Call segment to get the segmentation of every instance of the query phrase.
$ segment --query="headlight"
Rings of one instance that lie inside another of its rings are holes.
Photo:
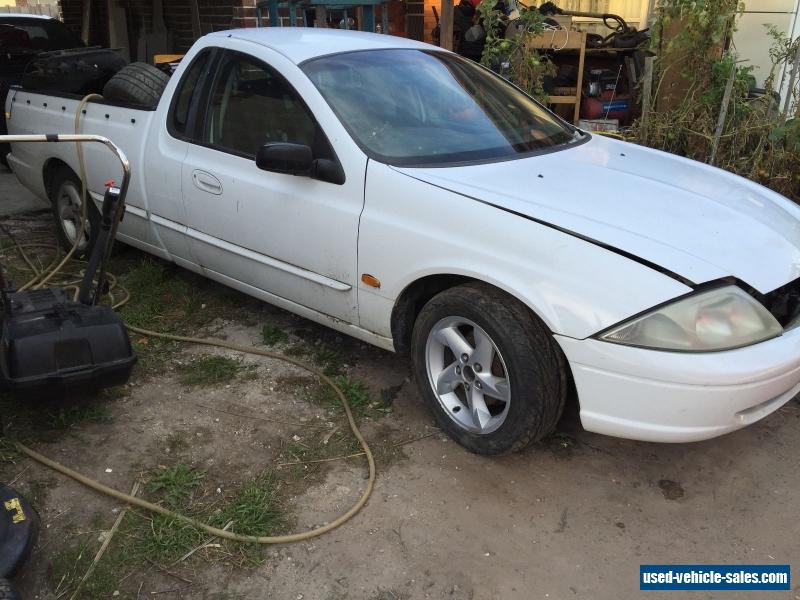
[[[783,333],[782,327],[770,313],[757,301],[738,287],[730,286],[715,289],[689,296],[633,319],[601,335],[601,340],[622,344],[655,349],[690,352],[718,351],[746,346],[779,336]]]

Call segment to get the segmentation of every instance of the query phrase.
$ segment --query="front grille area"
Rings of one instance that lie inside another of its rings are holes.
[[[800,314],[800,278],[799,278],[767,294],[763,295],[760,299],[764,305],[782,326],[785,327],[794,321]]]

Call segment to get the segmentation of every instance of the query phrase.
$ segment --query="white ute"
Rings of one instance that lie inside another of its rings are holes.
[[[129,155],[134,173],[119,239],[171,262],[377,346],[410,354],[421,393],[442,428],[471,451],[490,454],[514,451],[553,430],[574,385],[586,430],[640,440],[680,442],[711,438],[756,422],[796,396],[800,379],[800,210],[794,203],[752,182],[696,162],[578,131],[484,68],[438,48],[390,36],[307,28],[277,28],[215,32],[197,41],[170,80],[157,106],[143,110],[103,101],[88,103],[81,130],[109,137]],[[20,181],[37,195],[52,201],[62,240],[74,239],[80,199],[75,150],[63,144],[14,146],[8,160]],[[7,102],[10,134],[72,133],[77,99],[12,89]],[[90,195],[97,205],[114,164],[101,150],[86,148]]]

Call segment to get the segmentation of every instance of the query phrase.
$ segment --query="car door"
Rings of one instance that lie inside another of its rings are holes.
[[[188,66],[180,73],[177,85],[173,90],[167,89],[166,93],[171,93],[171,99],[167,107],[159,107],[155,118],[158,125],[152,127],[146,141],[143,164],[146,175],[144,181],[150,214],[150,222],[160,243],[168,253],[170,259],[180,265],[193,270],[199,270],[187,234],[188,220],[182,195],[181,172],[192,135],[193,116],[199,106],[204,83],[212,71],[220,51],[214,48],[204,48],[184,58]]]
[[[182,169],[182,188],[193,252],[201,267],[220,280],[230,279],[331,316],[356,324],[357,237],[359,216],[362,210],[366,156],[357,157],[348,147],[334,147],[310,107],[286,75],[306,86],[306,95],[314,101],[323,103],[299,70],[280,55],[264,49],[271,64],[246,52],[227,49],[219,60],[195,128],[196,138],[189,148]],[[310,146],[315,159],[333,160],[344,168],[344,183],[332,183],[311,177],[264,171],[256,167],[255,154],[262,145],[272,142],[289,142]]]

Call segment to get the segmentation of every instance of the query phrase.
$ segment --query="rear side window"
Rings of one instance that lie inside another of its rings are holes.
[[[198,86],[199,81],[210,61],[211,51],[206,50],[196,57],[180,81],[174,97],[174,103],[170,120],[171,133],[179,137],[187,137],[187,129],[193,100],[197,94],[201,93]]]

